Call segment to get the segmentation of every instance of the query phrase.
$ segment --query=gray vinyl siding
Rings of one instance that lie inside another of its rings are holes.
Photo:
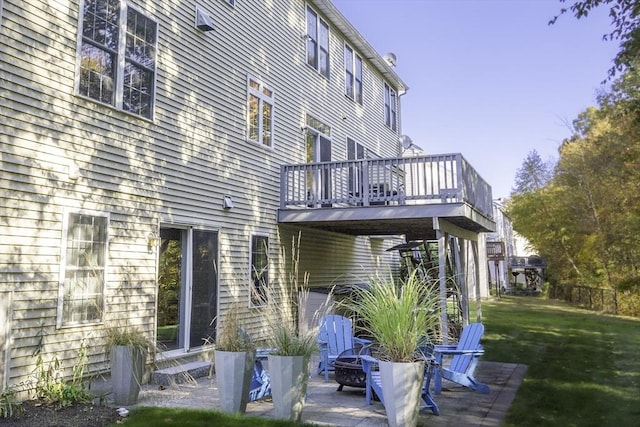
[[[117,322],[136,324],[153,336],[155,325],[157,252],[148,250],[146,237],[162,223],[219,231],[219,306],[221,313],[238,296],[248,301],[250,233],[267,233],[270,244],[270,281],[277,285],[280,250],[297,230],[280,230],[277,225],[280,165],[305,162],[305,137],[301,131],[307,112],[331,125],[334,160],[346,159],[345,141],[348,135],[383,157],[397,155],[397,135],[384,126],[382,77],[364,58],[362,106],[344,95],[343,37],[329,21],[331,69],[329,81],[305,63],[305,1],[281,0],[263,6],[263,2],[238,2],[234,8],[219,0],[198,1],[211,16],[217,30],[205,34],[194,28],[194,2],[183,2],[170,6],[137,0],[130,3],[158,23],[155,120],[147,120],[75,95],[77,35],[79,1],[53,3],[37,0],[3,0],[0,29],[0,259],[0,293],[12,292],[10,367],[7,382],[17,385],[33,372],[36,350],[47,360],[58,357],[67,371],[74,365],[81,341],[90,342],[90,371],[106,370],[102,327]],[[77,211],[110,213],[104,324],[56,328],[64,214]],[[303,230],[300,271],[308,271],[312,287],[364,281],[364,273],[397,264],[397,255],[385,250],[396,242]],[[247,74],[262,80],[276,92],[273,149],[247,141]],[[228,211],[221,208],[222,196],[231,195],[235,207]],[[78,167],[79,178],[69,179],[69,166]],[[249,328],[259,332],[260,323],[252,319]]]
[[[309,287],[329,288],[333,286],[350,285],[368,283],[370,278],[376,274],[382,274],[397,273],[399,269],[398,251],[387,251],[392,245],[399,243],[400,239],[385,239],[363,236],[356,237],[342,234],[325,232],[309,229],[299,229],[292,227],[280,227],[282,245],[287,244],[300,236],[299,269],[300,275],[308,273]]]

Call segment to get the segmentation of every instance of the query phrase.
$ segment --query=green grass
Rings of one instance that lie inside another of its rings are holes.
[[[178,334],[178,325],[169,325],[165,326],[157,327],[157,339],[159,342],[164,341],[168,341],[175,340]]]
[[[599,314],[539,298],[507,296],[495,301],[483,303],[483,322],[486,328],[483,344],[485,348],[483,360],[527,364],[529,369],[508,412],[504,426],[640,426],[640,320]]]
[[[130,427],[153,426],[208,427],[212,426],[221,427],[243,427],[247,426],[258,427],[273,427],[312,426],[312,424],[300,424],[288,421],[276,420],[258,417],[253,417],[236,414],[227,414],[219,412],[187,409],[150,407],[140,407],[131,411],[126,421],[123,425]],[[113,427],[120,425],[115,423]]]

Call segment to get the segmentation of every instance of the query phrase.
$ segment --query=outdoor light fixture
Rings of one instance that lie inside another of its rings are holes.
[[[229,195],[225,196],[224,195],[222,205],[223,209],[230,209],[234,207],[231,196],[227,196]]]
[[[76,180],[79,178],[80,172],[79,167],[74,163],[70,163],[67,168],[67,175],[69,180]]]

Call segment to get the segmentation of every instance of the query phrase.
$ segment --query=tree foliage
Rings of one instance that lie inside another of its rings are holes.
[[[620,49],[614,60],[614,65],[609,71],[609,76],[612,78],[618,73],[622,72],[627,69],[633,68],[640,53],[640,1],[636,0],[581,0],[572,2],[565,0],[560,0],[562,4],[572,3],[567,7],[562,7],[559,14],[550,20],[549,24],[553,25],[561,15],[571,13],[577,19],[586,18],[595,9],[601,7],[608,7],[612,30],[603,34],[603,39],[611,41],[620,41]]]
[[[553,176],[553,165],[549,162],[544,162],[536,150],[532,150],[523,163],[522,167],[517,170],[513,192],[520,194],[531,192],[543,188]]]
[[[629,70],[614,83],[610,92],[600,96],[597,107],[588,108],[573,122],[574,134],[564,141],[559,150],[559,160],[548,181],[537,188],[530,185],[532,172],[544,170],[535,152],[526,158],[516,178],[516,187],[508,207],[515,229],[529,240],[549,262],[553,275],[568,284],[585,284],[640,292],[640,210],[640,111],[638,104],[638,84],[640,77],[636,71]]]

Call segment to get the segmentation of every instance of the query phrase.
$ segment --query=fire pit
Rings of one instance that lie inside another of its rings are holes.
[[[359,345],[343,352],[337,357],[334,363],[335,371],[335,381],[339,384],[338,391],[342,390],[344,385],[352,387],[365,388],[366,384],[366,376],[362,368],[360,357],[360,355],[370,355],[370,349]]]

